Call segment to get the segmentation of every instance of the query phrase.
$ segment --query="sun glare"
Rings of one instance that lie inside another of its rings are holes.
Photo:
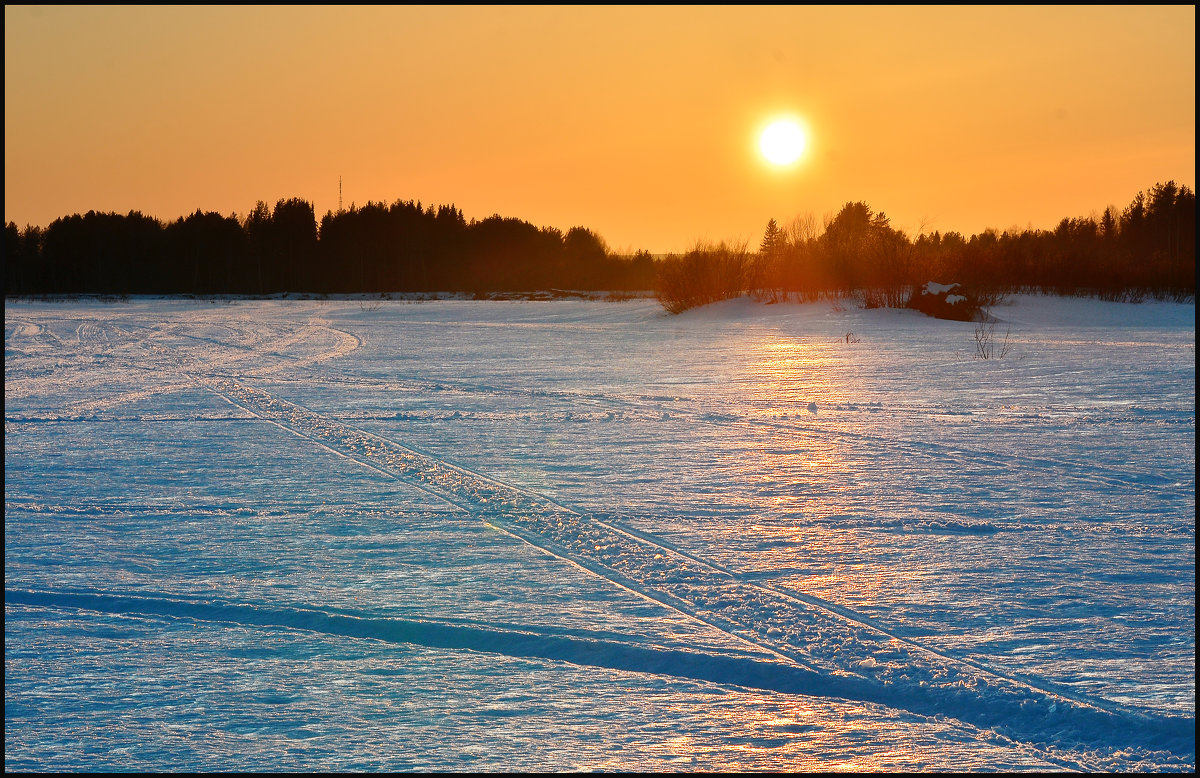
[[[807,136],[804,129],[794,120],[784,119],[772,123],[761,134],[759,144],[761,152],[766,159],[773,164],[781,166],[793,163],[803,154],[807,144]]]

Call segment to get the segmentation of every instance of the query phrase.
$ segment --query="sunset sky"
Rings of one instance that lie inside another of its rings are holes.
[[[681,251],[700,240],[760,241],[767,220],[812,215],[819,222],[849,201],[864,201],[907,232],[1053,227],[1064,216],[1091,216],[1163,180],[1195,188],[1195,6],[1075,6],[1057,7],[595,7],[101,7],[5,6],[5,221],[43,226],[72,212],[137,210],[168,221],[199,209],[243,216],[258,202],[298,196],[313,203],[318,217],[338,207],[340,177],[344,205],[401,199],[459,206],[468,220],[500,214],[543,226],[592,228],[616,250]],[[809,133],[806,151],[791,165],[771,165],[759,150],[758,136],[773,118],[798,118]]]

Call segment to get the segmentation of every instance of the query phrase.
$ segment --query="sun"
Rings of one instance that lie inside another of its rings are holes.
[[[799,159],[807,145],[807,134],[802,126],[793,119],[781,119],[772,123],[762,132],[759,142],[761,153],[771,163],[780,166],[788,165]]]

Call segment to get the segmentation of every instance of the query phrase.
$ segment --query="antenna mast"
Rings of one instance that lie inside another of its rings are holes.
[[[339,174],[339,213],[341,213],[343,209],[342,204],[342,178]]]

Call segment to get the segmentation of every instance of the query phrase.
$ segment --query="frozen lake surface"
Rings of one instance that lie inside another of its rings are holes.
[[[1195,305],[1016,296],[994,310],[1010,343],[1004,358],[976,359],[975,324],[931,319],[911,311],[733,301],[668,317],[654,301],[133,300],[5,303],[5,770],[1014,770],[1188,771],[1195,768]]]

